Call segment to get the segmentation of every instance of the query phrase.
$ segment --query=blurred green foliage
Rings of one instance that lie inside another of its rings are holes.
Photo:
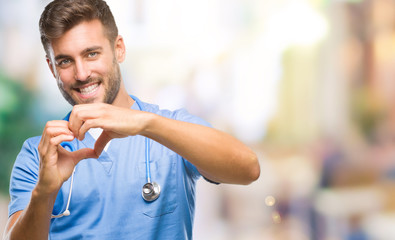
[[[33,111],[34,97],[33,93],[29,92],[22,84],[8,77],[0,70],[0,193],[6,194],[8,193],[9,181],[11,170],[16,157],[20,150],[23,143],[28,137],[38,135],[41,133],[41,129],[33,119],[32,115]]]

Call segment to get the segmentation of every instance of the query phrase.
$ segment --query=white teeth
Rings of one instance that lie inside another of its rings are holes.
[[[81,95],[82,94],[87,95],[92,93],[97,90],[97,89],[99,85],[100,84],[93,84],[95,85],[91,85],[85,88],[80,88]]]

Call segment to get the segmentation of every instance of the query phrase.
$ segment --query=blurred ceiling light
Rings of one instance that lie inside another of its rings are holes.
[[[328,23],[324,17],[310,6],[306,1],[301,0],[297,1],[292,1],[269,18],[268,26],[268,30],[273,36],[283,49],[288,47],[291,45],[312,45],[324,37],[328,31]]]
[[[276,201],[276,199],[272,196],[267,196],[265,199],[265,204],[269,207],[271,207],[275,205]]]
[[[282,220],[281,217],[280,213],[278,211],[274,211],[272,214],[272,219],[273,223],[278,224],[280,224]]]

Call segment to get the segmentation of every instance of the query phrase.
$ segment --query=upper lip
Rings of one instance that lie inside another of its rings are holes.
[[[99,82],[93,82],[91,83],[90,83],[80,86],[75,87],[73,88],[79,91],[81,89],[86,88],[93,85],[99,84]]]

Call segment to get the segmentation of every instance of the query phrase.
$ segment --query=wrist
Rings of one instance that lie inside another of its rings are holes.
[[[60,188],[54,188],[52,189],[43,185],[39,183],[37,183],[37,184],[33,190],[32,193],[32,198],[43,200],[47,199],[47,200],[55,202],[56,198],[57,195]]]
[[[158,116],[158,115],[152,113],[146,112],[145,111],[142,122],[142,126],[141,130],[140,135],[142,135],[146,137],[151,137],[153,131],[155,120]]]

